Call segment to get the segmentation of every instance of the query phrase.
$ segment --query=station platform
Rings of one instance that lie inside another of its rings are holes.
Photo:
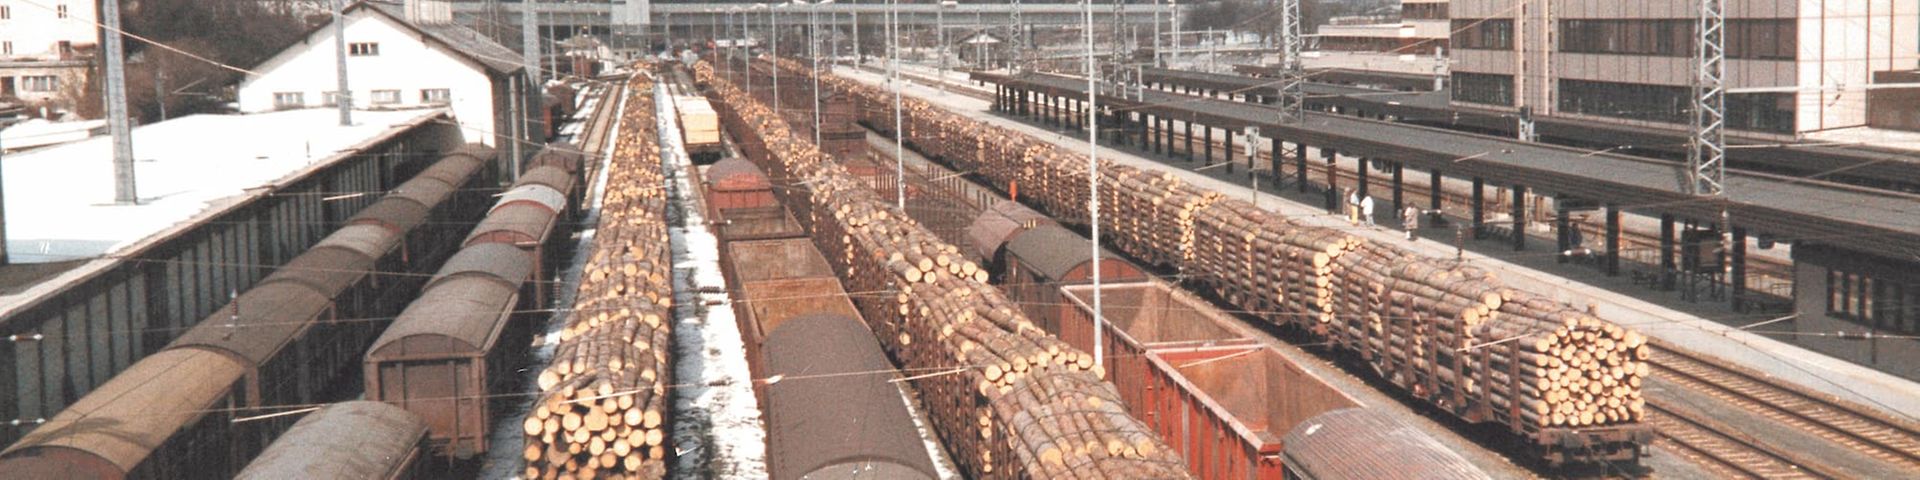
[[[1453,244],[1426,240],[1409,242],[1401,231],[1383,226],[1376,228],[1350,226],[1341,216],[1327,214],[1324,208],[1282,198],[1264,187],[1258,195],[1258,205],[1306,224],[1341,229],[1375,241],[1390,242],[1424,254],[1442,258],[1460,256],[1461,260],[1496,273],[1505,283],[1574,305],[1591,306],[1601,317],[1638,330],[1652,338],[1731,363],[1766,372],[1787,383],[1861,404],[1899,417],[1914,418],[1910,412],[1920,411],[1920,384],[1814,352],[1725,324],[1724,319],[1704,316],[1568,278],[1515,261],[1467,250],[1459,253]],[[1024,132],[1077,151],[1086,151],[1084,133],[1053,131],[992,113],[990,102],[958,93],[941,94],[936,88],[909,83],[906,93],[986,122]],[[1200,172],[1104,145],[1099,148],[1101,158],[1128,165],[1173,172],[1196,185],[1241,198],[1253,198],[1253,191],[1242,180],[1234,181],[1219,169]],[[838,73],[870,84],[883,85],[886,79],[880,74],[842,69]],[[949,88],[978,88],[964,81],[949,84]],[[911,74],[932,76],[934,72],[914,69]]]

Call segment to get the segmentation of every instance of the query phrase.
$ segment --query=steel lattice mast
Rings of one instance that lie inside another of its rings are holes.
[[[1279,0],[1281,9],[1282,63],[1280,71],[1281,81],[1280,97],[1281,123],[1304,122],[1304,111],[1305,97],[1304,90],[1305,74],[1301,56],[1303,42],[1300,0]]]
[[[1725,33],[1724,0],[1701,0],[1701,9],[1697,29],[1697,67],[1694,89],[1694,132],[1689,151],[1689,193],[1704,196],[1724,196],[1725,147],[1724,140],[1725,116]]]

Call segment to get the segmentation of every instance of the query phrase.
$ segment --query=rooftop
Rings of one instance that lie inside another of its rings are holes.
[[[249,115],[195,115],[135,128],[132,135],[139,205],[114,205],[112,137],[104,136],[6,157],[3,164],[6,246],[14,263],[47,263],[89,258],[112,253],[215,207],[261,193],[276,180],[388,132],[397,126],[421,121],[441,110],[356,111],[354,127],[337,126],[337,110],[308,109]]]

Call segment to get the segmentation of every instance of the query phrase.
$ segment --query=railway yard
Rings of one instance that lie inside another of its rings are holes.
[[[1087,78],[1062,73],[905,69],[898,81],[867,65],[818,70],[795,59],[711,49],[576,80],[556,136],[522,160],[417,120],[368,137],[352,148],[124,252],[11,288],[2,302],[0,478],[887,478],[1279,479],[1284,478],[1912,478],[1920,474],[1919,346],[1898,327],[1915,317],[1919,264],[1890,253],[1920,249],[1911,163],[1870,161],[1887,152],[1820,147],[1817,165],[1791,164],[1784,148],[1742,149],[1733,163],[1732,232],[1710,231],[1719,212],[1671,193],[1672,151],[1630,156],[1604,147],[1623,132],[1551,125],[1542,144],[1508,141],[1498,119],[1448,113],[1412,79],[1335,71],[1316,84],[1307,122],[1277,125],[1261,70],[1230,74],[1155,69],[1138,91],[1098,87],[1089,113]],[[1796,317],[1864,309],[1894,327],[1847,331]],[[1382,206],[1362,219],[1359,198]]]

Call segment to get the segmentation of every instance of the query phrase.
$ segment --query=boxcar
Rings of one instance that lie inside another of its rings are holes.
[[[399,480],[423,477],[428,463],[423,457],[427,427],[419,417],[399,408],[379,402],[351,401],[327,406],[307,414],[242,470],[236,478],[244,480]]]
[[[368,349],[364,362],[367,399],[391,403],[419,416],[429,425],[431,445],[447,455],[464,458],[486,451],[492,396],[510,382],[511,363],[520,359],[530,340],[531,321],[514,321],[515,314],[526,310],[534,265],[530,254],[510,245],[487,243],[461,249],[425,286],[422,293]]]
[[[1360,478],[1386,480],[1463,480],[1491,478],[1488,474],[1413,426],[1396,421],[1370,409],[1346,408],[1326,412],[1295,425],[1282,441],[1287,446],[1284,453],[1285,479],[1349,479]]]
[[[975,249],[974,253],[993,271],[999,271],[1002,265],[1004,246],[1014,236],[1036,226],[1058,224],[1054,220],[1017,202],[1009,200],[1002,200],[982,211],[967,228],[968,243]]]
[[[1087,284],[1092,282],[1091,241],[1056,224],[1035,226],[1015,235],[1006,244],[999,285],[1010,300],[1020,304],[1027,315],[1044,328],[1058,317],[1053,307],[1067,303],[1060,295],[1060,286]],[[1147,273],[1102,247],[1101,273],[1102,283],[1140,282],[1147,279]]]
[[[178,479],[230,476],[241,464],[267,442],[249,423],[231,423],[245,403],[241,385],[246,366],[225,355],[204,350],[182,349],[154,353],[108,381],[0,453],[0,478],[17,479],[95,478]]]
[[[774,382],[767,386],[768,469],[772,479],[843,478],[936,479],[930,458],[892,376],[860,373],[890,370],[894,368],[859,317],[834,314],[812,313],[791,318],[772,330],[763,347],[768,374],[793,380]]]

